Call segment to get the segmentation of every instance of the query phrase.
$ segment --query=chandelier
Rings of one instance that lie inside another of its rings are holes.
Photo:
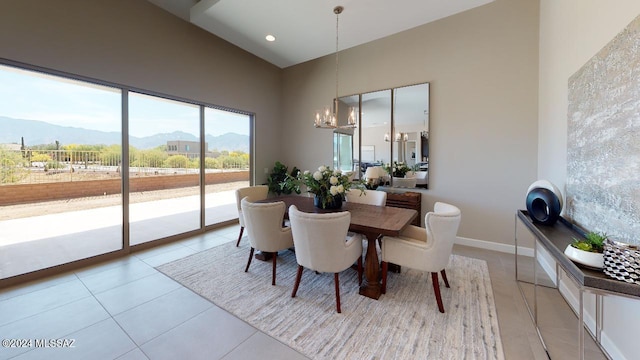
[[[409,140],[409,136],[408,133],[397,132],[395,135],[394,140],[396,142],[406,142]],[[390,142],[390,136],[388,132],[384,134],[384,141],[389,142]]]
[[[335,65],[336,63],[335,72],[335,79],[336,95],[334,100],[333,109],[329,107],[325,107],[324,111],[317,111],[315,115],[314,124],[315,128],[341,129],[348,128],[355,128],[356,126],[355,112],[353,108],[349,109],[347,121],[347,125],[338,125],[339,106],[338,95],[338,39],[339,19],[339,15],[345,9],[341,6],[336,6],[333,10],[334,14],[336,14],[336,40]]]

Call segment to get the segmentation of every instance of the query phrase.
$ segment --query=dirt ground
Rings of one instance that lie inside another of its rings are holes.
[[[113,194],[111,195],[87,197],[36,203],[2,206],[0,208],[0,221],[43,215],[98,208],[103,207],[120,205],[122,202],[122,198],[120,194]],[[187,187],[174,189],[149,191],[132,193],[130,195],[130,203],[136,203],[180,197],[198,195],[199,191],[199,187]],[[249,186],[249,181],[241,181],[237,182],[232,182],[221,184],[205,185],[205,194],[238,189],[237,188]]]

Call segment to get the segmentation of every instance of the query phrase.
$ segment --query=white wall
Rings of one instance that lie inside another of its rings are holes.
[[[565,191],[567,142],[568,78],[593,56],[630,22],[640,14],[640,0],[617,0],[613,2],[601,0],[540,0],[540,61],[538,157],[538,178],[548,179]],[[604,329],[603,340],[610,354],[616,359],[628,359],[637,358],[637,335],[640,331],[640,301],[611,296],[606,298],[604,304]],[[565,284],[569,291],[565,294],[570,297],[572,284]]]
[[[340,96],[426,82],[430,82],[430,160],[429,189],[422,194],[431,210],[435,201],[451,202],[461,208],[463,216],[458,236],[512,245],[515,209],[523,208],[527,188],[536,179],[537,167],[538,17],[538,0],[497,0],[489,4],[376,41],[340,52]],[[335,94],[335,59],[332,55],[285,69],[283,83],[284,131],[292,136],[282,143],[282,160],[288,165],[312,169],[321,164],[330,164],[332,158],[331,131],[312,128],[313,110],[330,103]],[[348,10],[341,17],[341,23],[349,23]]]

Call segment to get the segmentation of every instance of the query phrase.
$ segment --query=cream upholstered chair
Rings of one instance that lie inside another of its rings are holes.
[[[346,202],[360,203],[379,206],[385,206],[386,204],[387,193],[383,191],[373,190],[366,190],[363,194],[358,190],[351,190],[346,193]]]
[[[307,213],[299,211],[296,206],[292,205],[289,210],[289,215],[295,248],[296,258],[299,265],[295,282],[291,297],[295,297],[298,289],[303,271],[303,267],[320,272],[334,273],[337,312],[341,314],[339,280],[339,273],[351,267],[357,259],[358,266],[358,274],[359,284],[362,280],[362,239],[358,234],[345,241],[350,222],[351,215],[348,211],[318,214],[314,213]]]
[[[444,314],[444,307],[441,298],[438,275],[438,271],[442,275],[445,286],[449,287],[445,269],[449,260],[461,217],[460,210],[453,205],[437,202],[434,207],[434,211],[426,214],[425,219],[425,228],[409,225],[399,237],[384,236],[382,243],[382,292],[386,293],[387,269],[389,262],[421,271],[431,272],[434,290],[439,310]]]
[[[346,193],[345,197],[347,202],[358,203],[380,206],[386,206],[387,193],[383,191],[373,190],[368,190],[363,193],[358,190],[351,190]],[[348,232],[348,238],[353,237],[355,233],[351,232]]]
[[[245,226],[244,220],[241,207],[241,200],[245,197],[249,197],[249,201],[253,202],[266,199],[268,195],[268,185],[256,185],[258,186],[253,186],[236,189],[235,194],[236,198],[239,221],[240,227],[240,231],[236,245],[239,246],[240,241],[242,237]]]
[[[265,252],[277,253],[278,251],[287,249],[293,246],[293,242],[291,228],[287,227],[282,227],[282,221],[286,208],[285,202],[255,203],[250,202],[246,196],[241,202],[241,206],[249,239],[251,246],[249,257],[245,270],[247,272],[251,263],[255,249]],[[277,256],[272,256],[272,285],[275,285],[276,279],[276,260]]]

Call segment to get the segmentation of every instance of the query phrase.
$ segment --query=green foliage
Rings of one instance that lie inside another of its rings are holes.
[[[164,161],[168,158],[168,154],[156,148],[157,149],[143,150],[139,150],[132,154],[133,159],[131,162],[131,166],[136,167],[145,167],[160,168],[164,167]]]
[[[590,232],[586,234],[584,239],[573,238],[573,241],[571,245],[575,248],[585,251],[601,253],[604,251],[604,243],[608,236],[604,233],[594,232]]]
[[[28,174],[28,170],[24,167],[26,164],[20,152],[7,150],[1,147],[0,148],[0,184],[9,184],[16,183],[25,178]]]
[[[209,157],[208,157],[206,158],[205,159],[205,168],[208,169],[213,169],[220,168],[220,165],[217,159]]]
[[[268,182],[269,192],[279,195],[282,194],[290,194],[294,192],[300,195],[300,185],[297,179],[300,171],[297,167],[294,167],[290,174],[288,171],[288,167],[278,161],[277,160],[267,180]]]
[[[164,163],[166,167],[171,168],[187,168],[189,163],[189,160],[186,156],[182,155],[172,155],[167,158]]]
[[[45,172],[46,170],[55,169],[59,169],[64,167],[64,166],[61,162],[53,160],[49,161],[45,164]]]
[[[31,161],[34,162],[39,162],[46,163],[52,160],[51,156],[45,153],[33,152],[31,157]]]
[[[110,145],[112,146],[105,147],[100,150],[99,159],[103,165],[108,166],[117,166],[121,164],[121,159],[122,149],[120,145]]]

